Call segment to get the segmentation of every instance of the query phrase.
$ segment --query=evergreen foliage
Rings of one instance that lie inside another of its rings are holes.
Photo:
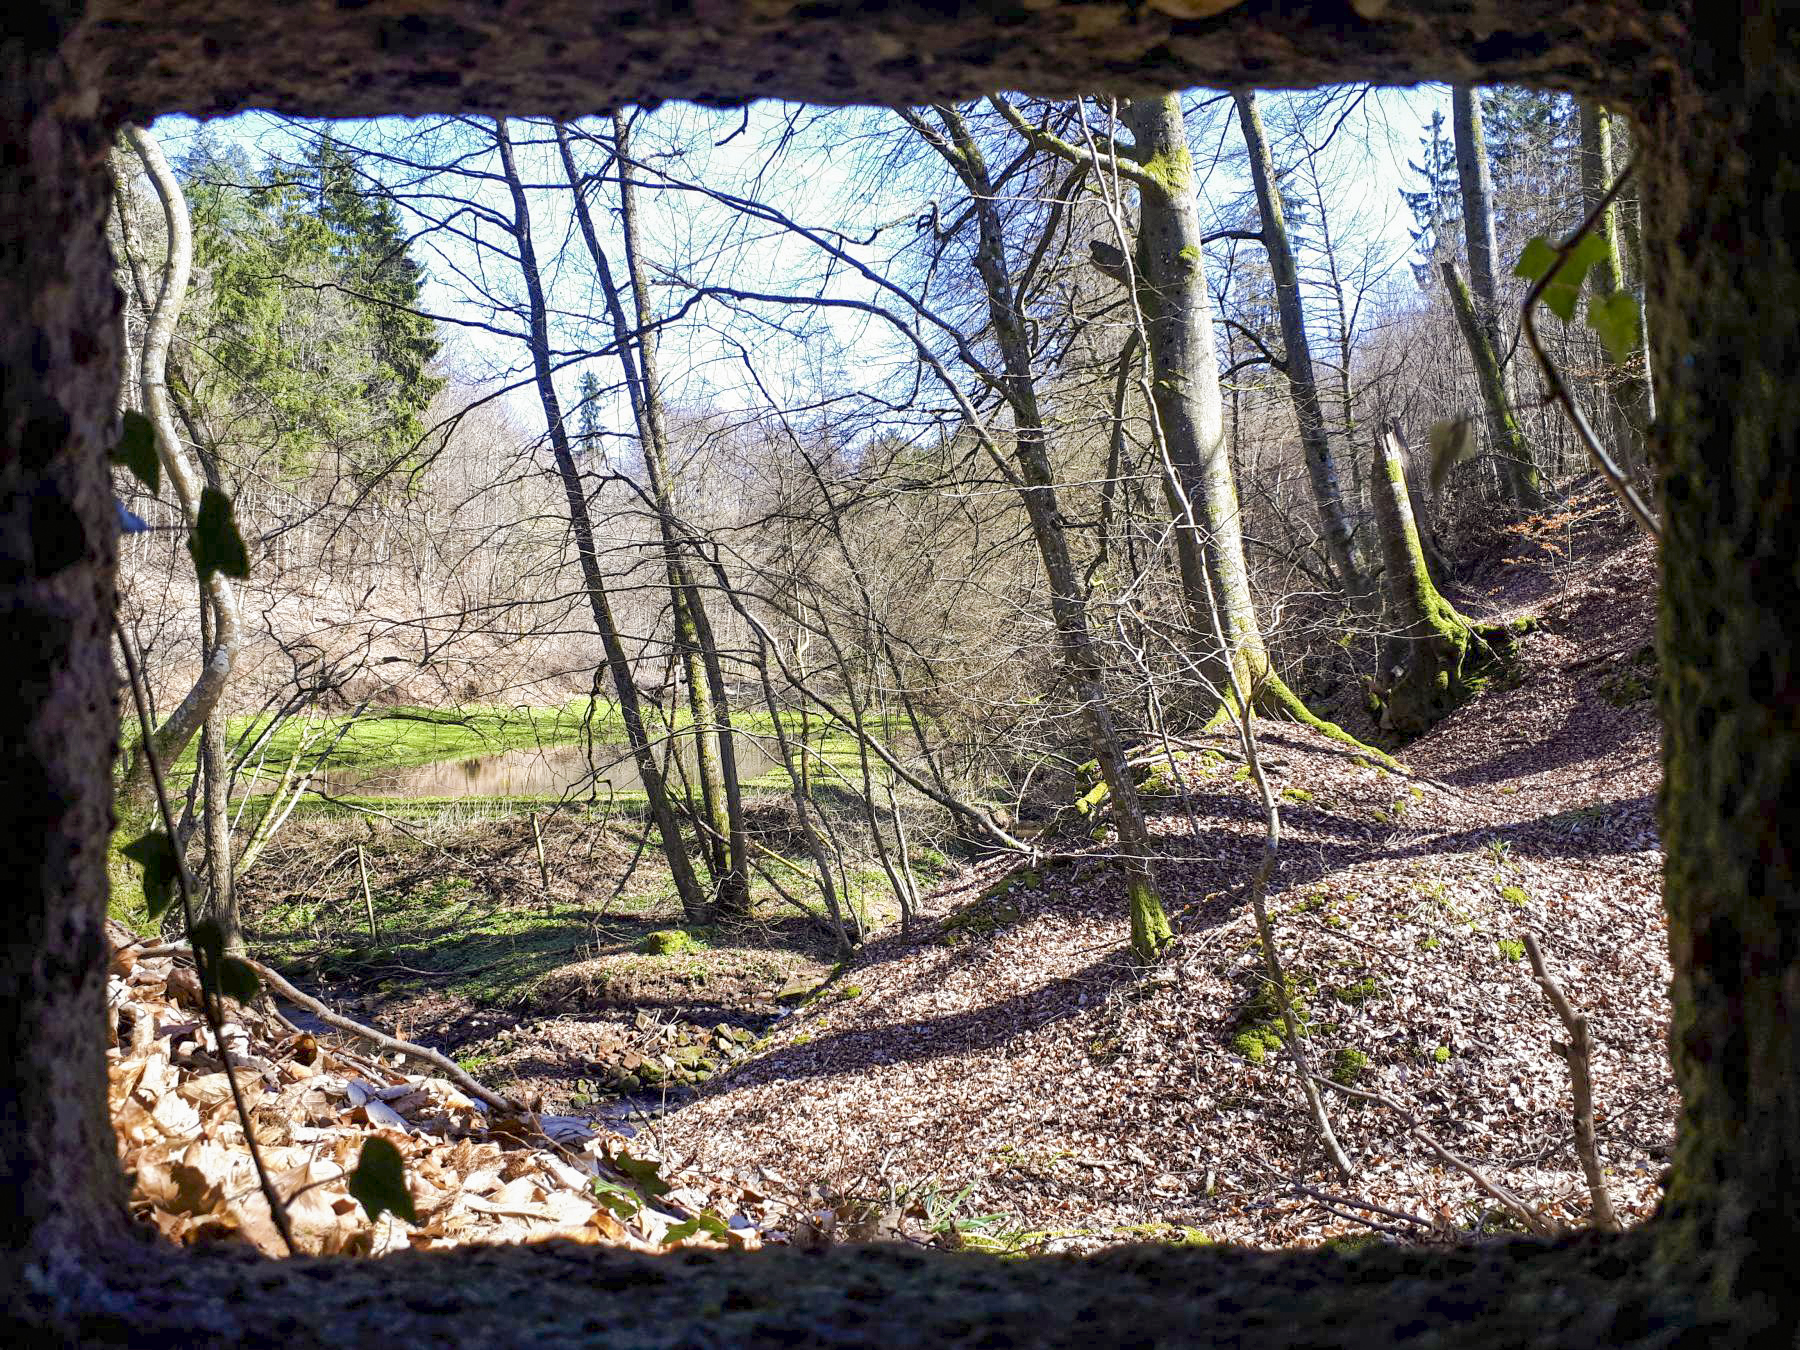
[[[1423,290],[1434,284],[1435,261],[1441,256],[1460,257],[1461,248],[1461,226],[1463,209],[1454,142],[1442,110],[1435,111],[1425,127],[1419,160],[1408,160],[1408,167],[1421,181],[1419,187],[1411,191],[1402,189],[1400,195],[1417,223],[1417,229],[1408,229],[1420,260],[1413,263],[1414,274]]]
[[[582,375],[579,387],[579,408],[576,441],[578,450],[592,461],[605,462],[599,404],[601,396],[601,388],[597,377],[589,370]]]
[[[243,149],[202,138],[181,168],[194,222],[198,286],[182,322],[187,349],[197,355],[184,363],[185,396],[215,437],[266,461],[263,468],[289,482],[344,476],[366,486],[396,470],[409,470],[423,430],[422,413],[444,382],[429,371],[440,345],[433,321],[419,313],[425,269],[409,255],[406,233],[393,203],[363,188],[355,152],[326,136],[296,165],[270,159],[255,165]]]

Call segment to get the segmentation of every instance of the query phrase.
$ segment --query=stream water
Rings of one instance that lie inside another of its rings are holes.
[[[320,786],[330,794],[399,799],[502,797],[559,797],[565,795],[584,795],[590,782],[598,794],[641,792],[642,783],[628,746],[619,745],[594,746],[564,745],[520,748],[455,760],[445,760],[404,768],[328,770]],[[739,735],[736,741],[739,780],[748,782],[775,767],[779,758],[759,742]],[[681,756],[687,768],[693,767],[690,754]]]

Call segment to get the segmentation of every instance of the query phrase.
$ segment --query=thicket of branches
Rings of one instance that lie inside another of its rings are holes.
[[[753,887],[798,885],[756,840],[731,757],[744,735],[764,739],[793,779],[789,818],[819,910],[845,942],[861,931],[842,884],[846,820],[883,865],[904,916],[917,899],[907,822],[941,840],[1024,850],[1072,803],[1107,813],[1144,959],[1168,943],[1137,786],[1147,748],[1253,708],[1368,742],[1415,732],[1441,711],[1413,688],[1449,659],[1432,623],[1475,627],[1406,591],[1382,520],[1411,513],[1431,583],[1446,589],[1496,521],[1541,508],[1585,461],[1516,336],[1524,284],[1507,274],[1528,238],[1568,234],[1602,194],[1626,156],[1603,111],[1520,90],[1462,91],[1424,127],[1397,97],[1362,88],[1301,95],[983,103],[904,110],[664,110],[568,124],[472,119],[361,127],[267,124],[260,151],[210,132],[160,175],[147,133],[120,147],[119,239],[134,361],[170,321],[166,373],[143,372],[127,404],[171,403],[160,450],[232,495],[254,566],[232,598],[193,597],[182,506],[120,489],[146,527],[125,542],[123,611],[177,755],[178,710],[222,663],[230,678],[202,700],[216,761],[190,803],[190,825],[229,814],[229,781],[260,767],[294,795],[330,747],[321,734],[304,763],[266,764],[272,720],[404,703],[551,703],[593,695],[617,711],[617,755],[634,759],[663,851],[690,917],[745,912]],[[1548,335],[1561,374],[1626,464],[1638,467],[1649,399],[1642,349],[1622,357],[1570,324]],[[1595,292],[1637,288],[1635,202],[1627,194],[1604,219],[1612,270],[1593,274]],[[1470,427],[1474,452],[1437,488],[1401,449],[1437,426]],[[279,805],[209,836],[209,876],[252,862]],[[1410,159],[1404,202],[1368,198],[1372,164]],[[856,737],[854,769],[816,754],[823,727]],[[1410,250],[1383,223],[1396,210],[1412,217]],[[191,265],[192,279],[169,313],[170,278]]]

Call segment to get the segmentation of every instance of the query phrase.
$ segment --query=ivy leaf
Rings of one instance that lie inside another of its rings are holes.
[[[670,1246],[702,1233],[723,1240],[728,1240],[731,1231],[728,1223],[710,1210],[705,1210],[695,1217],[672,1226],[665,1233],[661,1240],[663,1246]]]
[[[634,1193],[616,1183],[596,1176],[590,1183],[597,1201],[614,1215],[623,1220],[633,1220],[641,1211],[642,1204]]]
[[[1513,270],[1514,275],[1533,284],[1544,275],[1555,262],[1556,252],[1543,236],[1536,236],[1527,243]]]
[[[1639,331],[1639,307],[1636,298],[1628,292],[1620,290],[1608,296],[1595,296],[1590,298],[1587,311],[1587,323],[1598,335],[1615,361],[1625,362],[1636,349]]]
[[[651,1197],[659,1197],[668,1193],[671,1187],[660,1175],[658,1164],[652,1161],[633,1158],[627,1150],[621,1150],[617,1157],[612,1160],[612,1165],[636,1182]]]
[[[389,1211],[412,1225],[418,1223],[414,1201],[406,1184],[403,1163],[399,1151],[391,1141],[373,1136],[364,1142],[356,1167],[347,1184],[348,1193],[362,1204],[371,1222]]]
[[[231,499],[220,490],[209,487],[203,490],[196,523],[187,544],[200,580],[205,583],[215,572],[239,579],[247,578],[249,574],[248,552],[233,518]]]
[[[1581,287],[1589,270],[1607,256],[1607,245],[1598,235],[1587,234],[1572,248],[1542,292],[1541,299],[1565,323],[1572,319],[1578,304]],[[1540,236],[1529,241],[1514,269],[1515,275],[1534,283],[1544,277],[1556,263],[1557,251]]]
[[[1473,416],[1465,415],[1432,423],[1429,433],[1430,462],[1429,481],[1432,492],[1436,493],[1452,468],[1472,457],[1477,447]]]
[[[147,914],[151,920],[158,919],[168,908],[174,897],[179,868],[175,847],[169,834],[161,830],[152,830],[121,849],[123,855],[143,868],[143,889]]]
[[[120,438],[110,453],[111,462],[127,469],[145,485],[154,497],[160,490],[160,461],[157,453],[154,426],[142,413],[127,410],[123,415],[123,426]]]

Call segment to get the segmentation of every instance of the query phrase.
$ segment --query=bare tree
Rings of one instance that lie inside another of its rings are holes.
[[[1353,532],[1320,400],[1302,300],[1298,264],[1289,234],[1276,169],[1254,91],[1240,89],[1233,94],[1248,152],[1261,220],[1261,234],[1275,282],[1284,348],[1283,367],[1292,398],[1327,555],[1347,600],[1365,610],[1374,604],[1375,589],[1355,558]]]
[[[989,321],[1003,367],[992,380],[1012,417],[1013,466],[1001,466],[1023,502],[1051,591],[1051,606],[1066,678],[1084,720],[1091,750],[1109,793],[1120,838],[1120,865],[1130,902],[1133,949],[1146,961],[1161,955],[1173,937],[1153,879],[1149,834],[1122,739],[1107,698],[1105,660],[1089,621],[1086,589],[1076,569],[1057,492],[1057,478],[1031,360],[1027,316],[1020,305],[992,174],[986,157],[962,112],[948,104],[931,105],[935,126],[920,112],[905,110],[899,114],[954,172],[968,195],[968,211],[975,223],[974,263],[986,297]]]
[[[568,514],[595,629],[603,642],[614,691],[637,767],[683,909],[690,922],[703,923],[709,915],[709,903],[696,878],[645,723],[629,658],[623,645],[599,562],[587,497],[576,466],[553,377],[549,346],[548,311],[532,233],[528,197],[516,164],[513,143],[503,118],[493,121],[493,141],[512,203],[510,231],[516,247],[518,268],[528,296],[531,350],[537,389],[547,423],[549,441],[565,494]]]
[[[1449,259],[1441,261],[1443,276],[1479,378],[1493,452],[1502,459],[1503,476],[1514,500],[1523,507],[1541,504],[1542,486],[1534,453],[1519,426],[1501,370],[1502,342],[1494,267],[1495,241],[1491,180],[1478,91],[1472,86],[1460,83],[1452,88],[1454,137],[1463,204],[1463,223],[1474,289],[1472,300]]]

